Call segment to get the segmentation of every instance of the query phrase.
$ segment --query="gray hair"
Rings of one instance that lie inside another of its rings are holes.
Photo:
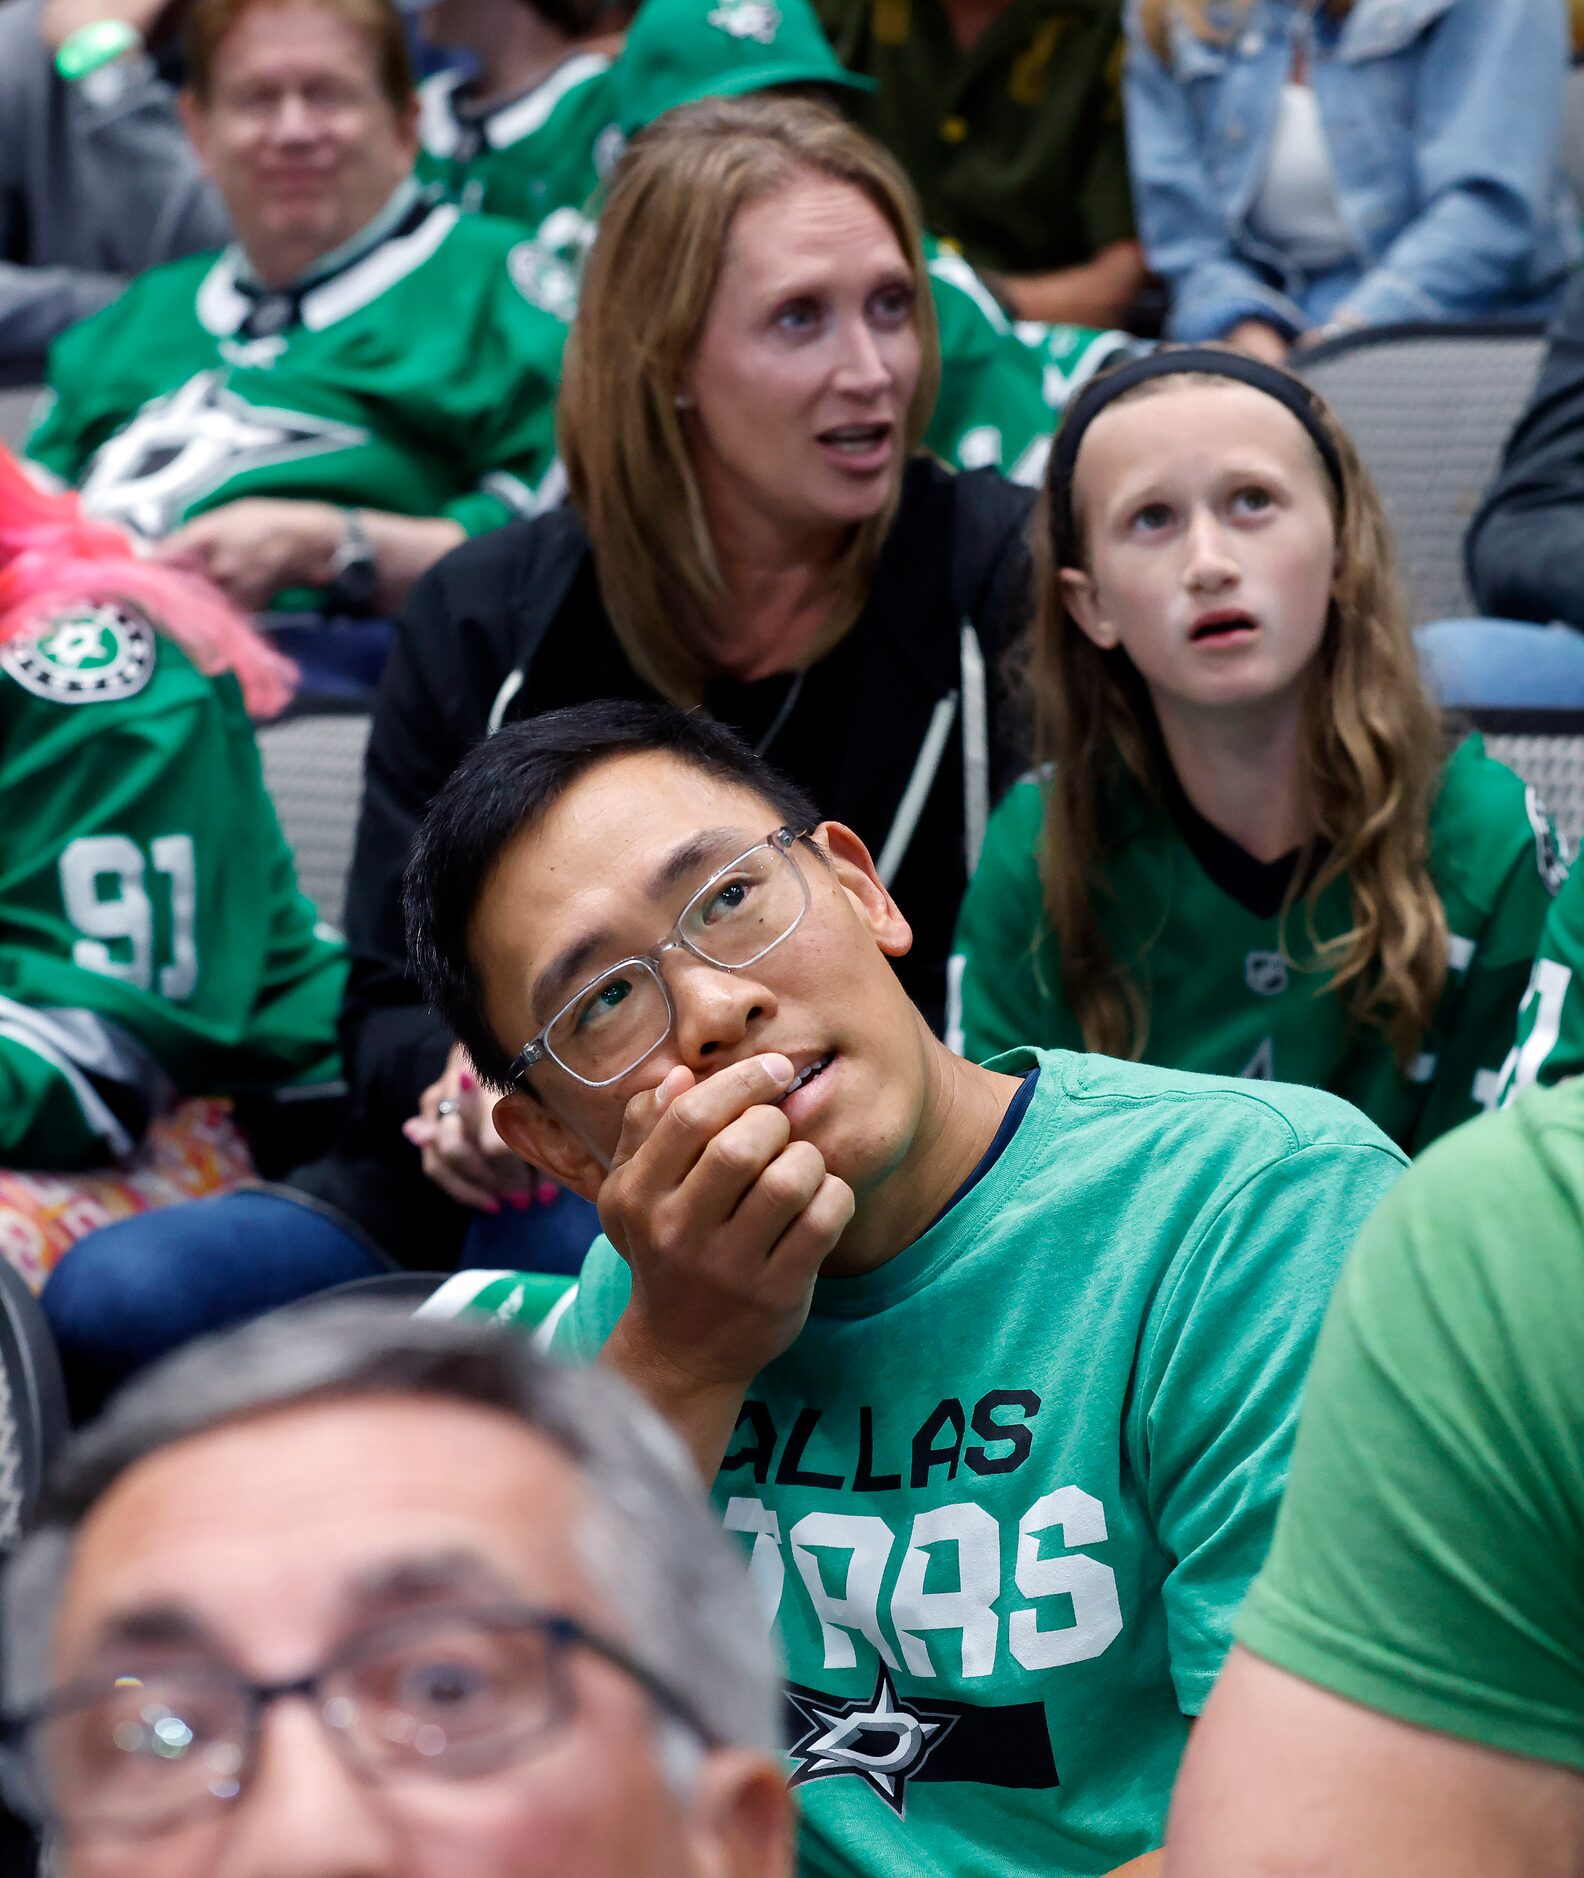
[[[613,1628],[639,1664],[679,1697],[717,1742],[777,1752],[779,1668],[765,1617],[742,1560],[710,1509],[691,1461],[662,1420],[606,1370],[574,1367],[540,1355],[523,1332],[480,1318],[417,1320],[389,1303],[339,1301],[296,1307],[191,1345],[130,1383],[101,1418],[70,1442],[0,1586],[0,1689],[12,1714],[38,1700],[48,1690],[50,1637],[77,1530],[95,1503],[128,1468],[170,1444],[253,1414],[335,1397],[388,1392],[439,1396],[496,1408],[522,1420],[567,1456],[582,1480],[597,1522],[596,1544],[583,1546],[583,1557],[609,1605]]]

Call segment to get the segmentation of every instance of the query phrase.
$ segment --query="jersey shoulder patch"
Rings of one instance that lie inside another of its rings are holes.
[[[154,673],[157,655],[156,633],[142,614],[124,604],[103,603],[62,609],[46,616],[0,647],[0,669],[33,695],[58,704],[77,705],[110,702],[135,696],[146,688]]]

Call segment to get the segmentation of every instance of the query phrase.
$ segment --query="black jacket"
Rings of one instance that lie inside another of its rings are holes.
[[[1467,534],[1466,562],[1469,585],[1484,615],[1546,623],[1557,619],[1584,629],[1584,276],[1574,279],[1554,326],[1544,366],[1529,403],[1506,446],[1502,466]]]
[[[708,707],[809,790],[823,815],[851,824],[879,858],[890,844],[888,876],[916,937],[898,972],[933,1025],[941,1027],[952,932],[985,813],[1027,761],[1022,734],[1002,674],[1007,650],[1027,619],[1030,586],[1024,532],[1033,495],[988,471],[957,475],[922,457],[911,465],[864,612],[841,644],[804,673],[711,687]],[[587,535],[574,512],[564,509],[484,535],[449,554],[414,587],[377,699],[346,915],[353,964],[341,1028],[348,1079],[365,1132],[381,1157],[407,1155],[399,1130],[444,1064],[450,1035],[423,1005],[407,966],[399,890],[411,842],[428,802],[469,747],[503,723],[593,698],[653,696],[623,655],[602,605]],[[308,1185],[347,1211],[367,1212],[316,1176]],[[414,1257],[376,1223],[375,1234],[402,1258]]]

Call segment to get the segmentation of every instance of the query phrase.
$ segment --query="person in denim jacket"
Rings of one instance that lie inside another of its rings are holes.
[[[1406,321],[1546,317],[1581,251],[1577,212],[1559,163],[1568,27],[1561,0],[1180,0],[1130,0],[1125,88],[1130,160],[1138,218],[1149,261],[1171,287],[1170,335],[1190,343],[1224,337],[1272,359],[1321,329]]]

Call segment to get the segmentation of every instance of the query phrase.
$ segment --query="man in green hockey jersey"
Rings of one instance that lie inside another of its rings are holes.
[[[189,130],[238,230],[231,249],[152,270],[106,310],[65,335],[50,355],[50,399],[27,445],[34,462],[80,489],[87,507],[159,543],[164,558],[203,571],[240,605],[391,613],[415,577],[458,541],[530,508],[553,455],[553,405],[564,327],[536,301],[515,226],[468,217],[422,193],[412,179],[416,110],[401,21],[389,0],[197,0],[187,18]]]
[[[129,605],[93,604],[59,609],[0,646],[0,1020],[0,1165],[41,1170],[98,1167],[130,1154],[146,1124],[178,1094],[211,1094],[325,1080],[339,1073],[334,1028],[345,971],[344,952],[296,886],[291,859],[263,781],[253,732],[234,679],[205,677],[180,646]]]
[[[1018,1050],[981,1069],[944,1050],[907,999],[891,967],[911,934],[862,845],[719,726],[658,707],[606,702],[506,727],[471,753],[436,799],[408,873],[409,941],[424,986],[501,1099],[495,1122],[519,1153],[599,1204],[605,1230],[549,1336],[570,1357],[603,1359],[652,1397],[687,1441],[778,1622],[790,1669],[790,1775],[803,1811],[802,1867],[811,1878],[1154,1873],[1175,1767],[1269,1538],[1311,1343],[1347,1243],[1403,1165],[1400,1154],[1356,1111],[1320,1092],[1176,1074],[1099,1057]]]
[[[1519,1008],[1516,1039],[1500,1071],[1498,1097],[1502,1105],[1512,1102],[1532,1084],[1555,1085],[1584,1072],[1584,985],[1580,981],[1584,968],[1584,869],[1575,866],[1561,885],[1547,917],[1529,981]]]
[[[499,216],[520,224],[534,235],[538,288],[541,299],[568,320],[575,309],[578,267],[591,233],[592,199],[623,142],[613,121],[610,40],[591,43],[608,0],[436,0],[421,11],[422,32],[435,44],[471,55],[474,72],[441,71],[420,85],[418,179],[437,186],[465,212]]]

